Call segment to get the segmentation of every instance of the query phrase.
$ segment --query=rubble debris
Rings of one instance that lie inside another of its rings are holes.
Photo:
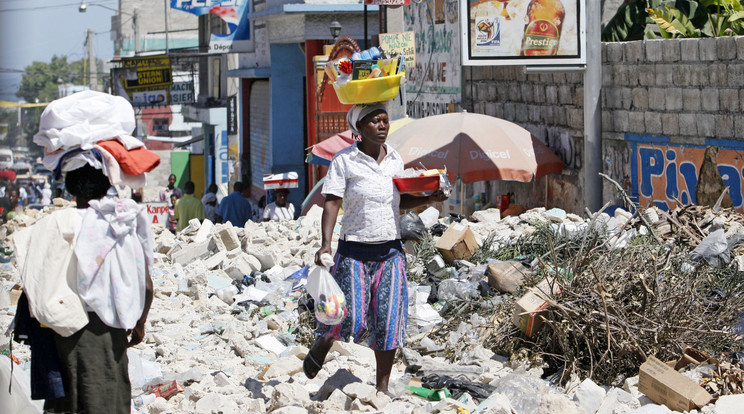
[[[430,230],[417,242],[406,242],[409,270],[409,336],[390,377],[394,399],[374,393],[375,355],[366,347],[351,343],[335,343],[316,379],[308,380],[300,368],[315,329],[314,303],[303,287],[320,243],[320,209],[314,208],[298,221],[249,223],[242,228],[208,222],[194,223],[176,236],[154,225],[155,264],[151,272],[156,289],[145,341],[130,351],[133,405],[138,412],[312,412],[427,412],[550,413],[668,412],[639,391],[639,367],[654,354],[664,361],[678,357],[685,344],[717,357],[681,369],[719,401],[704,408],[723,407],[742,392],[742,367],[724,352],[740,348],[735,328],[744,300],[744,247],[736,239],[744,230],[744,218],[732,210],[685,206],[666,213],[654,207],[632,212],[596,213],[584,218],[555,209],[534,208],[511,216],[487,210],[468,218],[425,220]],[[546,278],[560,281],[561,294],[541,297],[547,309],[531,317],[544,327],[529,338],[511,322],[519,299]],[[7,326],[13,317],[18,273],[11,254],[9,263],[1,263],[0,325]],[[422,387],[449,390],[452,397],[435,403],[403,391],[413,378],[445,381]],[[59,202],[32,216],[20,216],[0,228],[0,244],[11,249],[7,236],[66,203]],[[719,228],[717,260],[696,260],[689,254]],[[507,263],[522,276],[508,286],[488,267]],[[27,346],[14,344],[13,355],[20,363],[18,370],[28,369],[29,352]],[[436,244],[456,225],[458,235],[448,248],[438,249]],[[177,391],[162,399],[152,391],[164,384]],[[463,247],[463,254],[452,253],[457,242]]]

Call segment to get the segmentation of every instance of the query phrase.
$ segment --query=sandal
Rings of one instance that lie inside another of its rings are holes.
[[[322,362],[320,363],[315,359],[309,351],[303,361],[303,371],[307,378],[312,379],[316,377],[318,373],[322,368]]]

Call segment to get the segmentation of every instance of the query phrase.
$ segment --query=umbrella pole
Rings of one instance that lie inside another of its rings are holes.
[[[462,216],[463,212],[464,205],[465,199],[465,188],[464,183],[461,178],[460,181],[460,185],[461,183],[460,190],[460,213]]]

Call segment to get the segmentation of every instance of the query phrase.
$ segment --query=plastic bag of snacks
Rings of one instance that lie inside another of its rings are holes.
[[[306,287],[309,294],[314,298],[315,302],[314,312],[318,321],[326,325],[336,325],[341,323],[348,314],[344,293],[335,280],[325,267],[317,266],[309,273]],[[330,265],[334,264],[330,259]]]

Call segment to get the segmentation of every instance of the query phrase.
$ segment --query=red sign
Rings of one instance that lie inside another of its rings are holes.
[[[395,5],[393,6],[402,5],[410,5],[410,0],[365,0],[364,3],[366,5]]]

